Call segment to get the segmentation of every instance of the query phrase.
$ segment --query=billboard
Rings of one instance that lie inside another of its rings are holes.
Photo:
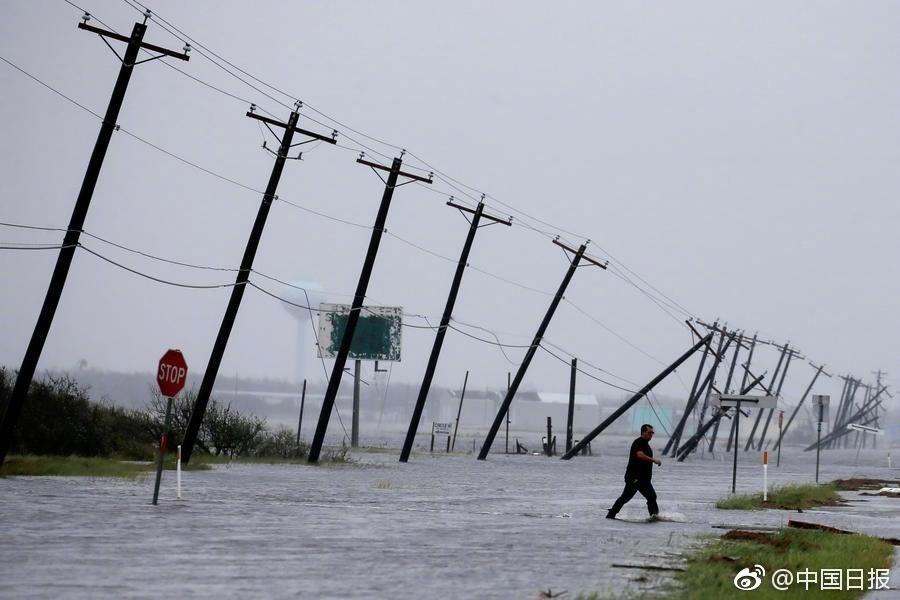
[[[363,360],[393,361],[397,362],[401,361],[402,307],[363,306],[351,344],[349,358]],[[319,340],[318,353],[320,357],[334,358],[338,351],[350,311],[351,305],[321,303],[319,309]]]

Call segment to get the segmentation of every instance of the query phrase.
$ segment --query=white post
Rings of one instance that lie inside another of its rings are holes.
[[[767,450],[763,455],[763,465],[764,475],[763,479],[764,479],[763,501],[767,503],[767,478],[768,456]]]
[[[181,500],[181,445],[177,445],[176,462],[176,470],[177,478],[176,476],[177,484],[177,498]]]

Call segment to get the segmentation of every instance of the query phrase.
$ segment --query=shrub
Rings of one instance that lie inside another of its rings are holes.
[[[87,389],[80,386],[70,377],[64,375],[57,377],[48,376],[41,380],[33,381],[11,442],[10,452],[42,455],[119,456],[132,459],[150,459],[153,453],[153,438],[147,432],[144,417],[141,413],[102,403],[93,403],[88,398]],[[5,406],[16,378],[12,372],[0,366],[0,399]]]

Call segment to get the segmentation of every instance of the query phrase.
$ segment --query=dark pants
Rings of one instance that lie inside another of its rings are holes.
[[[625,479],[625,487],[621,495],[615,502],[613,506],[609,511],[610,516],[615,516],[627,502],[631,500],[637,492],[641,493],[647,501],[648,510],[651,516],[658,514],[659,510],[656,500],[656,493],[649,479],[645,480],[633,479]]]

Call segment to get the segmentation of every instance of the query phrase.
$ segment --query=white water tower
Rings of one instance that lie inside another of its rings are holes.
[[[316,338],[314,334],[314,328],[318,329],[318,310],[321,303],[328,300],[319,283],[308,281],[299,280],[290,282],[292,287],[286,287],[279,293],[287,302],[281,303],[285,310],[297,320],[297,350],[295,362],[295,371],[298,384],[305,378],[311,378],[315,379],[317,358]]]

